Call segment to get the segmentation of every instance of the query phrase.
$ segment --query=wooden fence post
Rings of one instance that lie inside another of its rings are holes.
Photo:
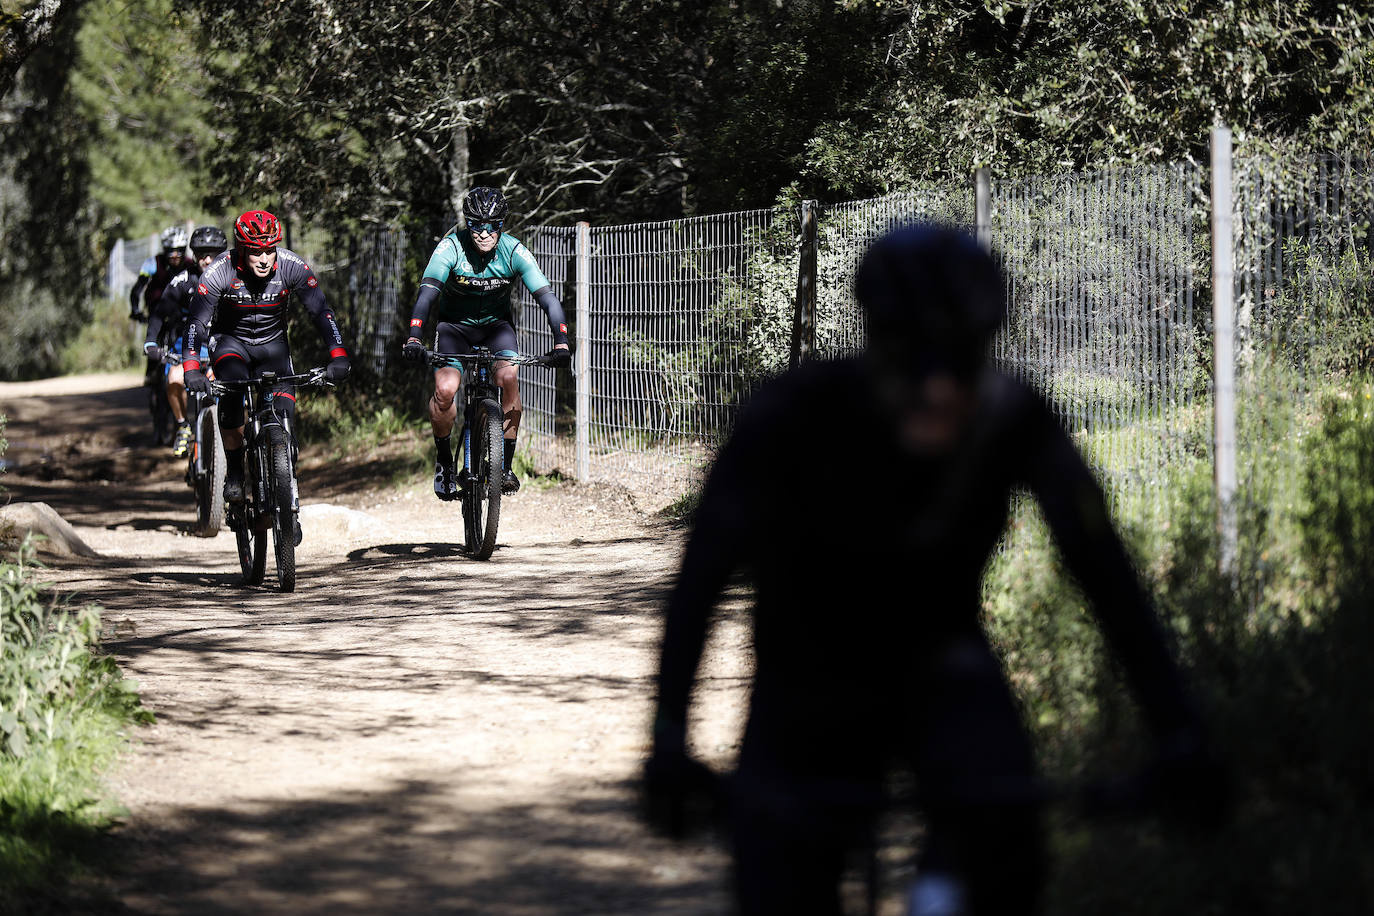
[[[798,278],[789,366],[794,368],[804,361],[814,357],[816,345],[817,230],[815,210],[818,203],[811,200],[803,200],[800,209],[800,241]]]

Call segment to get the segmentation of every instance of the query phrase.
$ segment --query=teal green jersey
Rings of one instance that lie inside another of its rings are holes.
[[[435,285],[439,288],[438,321],[483,325],[502,320],[512,320],[511,295],[516,277],[520,279],[532,294],[551,286],[530,251],[515,237],[504,233],[499,236],[496,247],[489,253],[480,252],[467,239],[466,231],[455,229],[441,240],[434,251],[423,275],[422,285]]]

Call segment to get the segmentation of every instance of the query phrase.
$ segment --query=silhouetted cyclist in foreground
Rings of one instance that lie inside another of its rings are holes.
[[[1216,772],[1204,749],[1202,726],[1139,579],[1111,525],[1100,488],[1039,393],[990,366],[986,350],[1005,313],[1004,282],[992,258],[961,232],[916,225],[883,236],[867,251],[856,276],[856,294],[867,315],[870,345],[860,357],[805,365],[765,386],[748,404],[710,473],[667,612],[652,751],[644,775],[649,817],[670,832],[681,833],[688,799],[711,788],[714,778],[685,749],[689,699],[713,604],[732,572],[743,568],[755,585],[754,629],[756,668],[740,759],[728,791],[738,904],[742,913],[838,913],[840,878],[850,849],[865,843],[883,806],[886,777],[895,766],[912,771],[928,831],[920,865],[923,873],[952,872],[969,890],[969,913],[1025,913],[1034,910],[1043,872],[1040,802],[1029,743],[1005,677],[979,625],[981,577],[1007,522],[1012,491],[1023,488],[1036,499],[1070,570],[1082,585],[1161,746],[1161,772],[1173,793],[1205,798]],[[821,444],[845,461],[820,467],[814,458]]]

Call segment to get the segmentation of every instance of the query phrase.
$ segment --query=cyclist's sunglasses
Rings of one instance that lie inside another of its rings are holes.
[[[476,221],[468,223],[469,230],[474,234],[490,234],[500,232],[503,226],[503,221]]]
[[[221,248],[199,248],[192,250],[193,257],[198,260],[206,257],[217,256],[226,249]]]

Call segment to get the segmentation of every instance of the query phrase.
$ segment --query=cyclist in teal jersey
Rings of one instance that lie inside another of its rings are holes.
[[[456,227],[438,243],[425,271],[410,322],[410,335],[402,350],[405,359],[424,360],[425,327],[433,311],[436,316],[433,338],[439,352],[466,353],[481,345],[499,356],[518,355],[511,295],[518,278],[545,312],[556,345],[548,356],[555,367],[571,366],[566,321],[561,303],[529,250],[516,238],[502,231],[510,207],[501,193],[492,187],[472,188],[463,200],[464,228]],[[457,368],[440,368],[434,371],[434,391],[428,407],[436,446],[435,496],[450,501],[460,493],[453,435],[461,419],[456,408],[462,373]],[[504,458],[503,493],[518,491],[520,482],[511,469],[522,408],[515,365],[500,360],[494,364],[495,379],[502,392],[504,423]],[[457,442],[461,443],[463,429],[457,428]]]

